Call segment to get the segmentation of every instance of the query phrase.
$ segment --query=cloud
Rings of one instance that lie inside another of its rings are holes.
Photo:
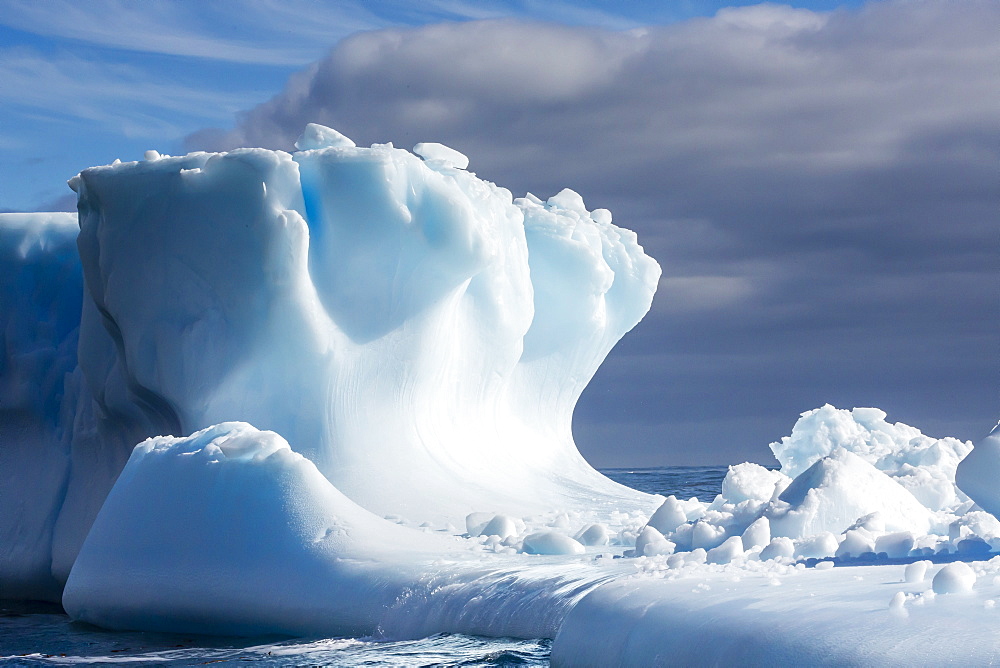
[[[187,139],[192,148],[227,148],[245,144],[289,149],[306,122],[329,124],[361,143],[443,141],[472,157],[472,170],[515,191],[549,195],[568,185],[582,193],[590,206],[610,208],[664,267],[663,288],[648,319],[621,344],[580,405],[579,429],[595,435],[614,421],[658,426],[666,443],[695,439],[699,426],[718,440],[758,449],[789,431],[797,413],[829,401],[845,406],[879,404],[896,420],[947,426],[966,439],[986,432],[996,419],[1000,307],[996,229],[1000,154],[1000,43],[996,37],[1000,6],[993,2],[872,2],[860,10],[818,13],[776,5],[726,9],[713,17],[626,31],[501,20],[374,31],[346,38],[325,58],[292,78],[282,93],[243,114],[234,129],[200,132]],[[581,435],[598,456],[608,443]]]
[[[372,29],[386,24],[357,3],[318,3],[299,0],[260,0],[250,3],[240,3],[236,12],[232,3],[194,3],[151,0],[132,2],[125,0],[94,0],[84,3],[61,0],[13,0],[7,3],[0,24],[41,36],[61,38],[98,46],[139,52],[172,55],[247,64],[283,66],[304,64],[315,58],[331,41],[357,30]]]
[[[148,69],[120,63],[97,62],[71,55],[42,56],[30,48],[0,49],[0,80],[4,81],[0,97],[6,113],[42,114],[56,122],[60,119],[84,120],[91,124],[123,132],[126,136],[171,137],[182,133],[183,122],[175,120],[193,116],[201,121],[229,118],[251,98],[246,92],[225,93],[207,85],[201,87],[151,77]]]
[[[423,24],[429,21],[463,21],[504,17],[519,11],[539,19],[622,28],[635,23],[613,12],[560,2],[511,4],[500,0],[473,2],[454,0],[428,0],[417,5],[407,1],[318,3],[311,0],[258,0],[236,3],[177,2],[172,0],[91,0],[85,4],[68,0],[8,0],[0,25],[44,37],[75,41],[94,46],[150,54],[160,54],[251,65],[278,66],[303,66],[328,50],[330,44],[352,33],[397,25]]]

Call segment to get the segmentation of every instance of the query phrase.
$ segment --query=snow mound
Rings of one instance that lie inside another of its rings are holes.
[[[827,531],[839,534],[847,529],[858,519],[874,512],[880,512],[887,530],[896,531],[911,529],[924,533],[929,531],[931,524],[931,513],[903,487],[858,456],[842,448],[838,448],[829,455],[817,461],[791,483],[767,513],[772,534],[792,537],[807,536]]]
[[[572,538],[556,531],[543,531],[530,534],[523,539],[523,550],[526,554],[545,555],[560,555],[583,554],[585,550],[584,546]]]
[[[829,405],[801,414],[790,435],[769,446],[782,466],[781,472],[793,479],[822,458],[828,456],[837,448],[842,448],[861,458],[905,487],[924,505],[931,510],[953,510],[968,499],[955,485],[955,474],[958,464],[972,449],[972,444],[952,438],[935,439],[924,435],[916,428],[900,423],[888,424],[885,412],[875,408],[855,408],[850,411],[837,409]]]
[[[308,459],[294,452],[281,436],[239,422],[213,426],[185,438],[157,437],[137,445],[86,538],[66,585],[62,603],[72,618],[111,628],[226,634],[372,635],[419,637],[438,632],[493,634],[520,637],[551,637],[573,599],[563,588],[587,592],[595,575],[573,567],[506,563],[495,557],[491,565],[478,560],[461,539],[409,529],[374,516],[337,491]],[[551,538],[540,542],[566,550],[568,544]]]
[[[945,565],[935,575],[932,582],[933,591],[937,594],[945,594],[971,592],[976,581],[976,574],[968,564],[961,562],[956,562]]]

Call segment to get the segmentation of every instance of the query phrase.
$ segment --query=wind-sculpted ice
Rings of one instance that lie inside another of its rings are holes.
[[[575,401],[609,350],[648,310],[660,271],[629,232],[613,226],[606,211],[588,213],[579,197],[567,191],[544,204],[533,198],[513,201],[509,192],[458,168],[453,149],[420,144],[426,160],[386,144],[361,149],[333,130],[310,125],[295,155],[254,148],[86,169],[72,184],[80,196],[80,250],[89,293],[81,336],[81,363],[104,415],[138,425],[147,435],[184,434],[227,420],[244,419],[282,434],[341,490],[369,509],[419,522],[459,525],[468,512],[482,510],[524,513],[579,507],[582,497],[646,507],[651,501],[596,474],[577,453],[570,430]]]
[[[135,443],[160,434],[184,435],[224,421],[245,420],[279,433],[349,497],[374,512],[437,527],[463,527],[467,514],[478,511],[518,516],[583,512],[596,522],[615,512],[650,512],[657,498],[621,486],[598,474],[582,459],[571,438],[574,403],[613,344],[647,312],[661,270],[629,231],[616,228],[606,210],[587,211],[580,196],[567,189],[544,203],[532,196],[513,201],[511,194],[463,169],[468,159],[447,146],[419,144],[420,157],[387,144],[361,148],[332,129],[309,125],[295,154],[259,149],[170,157],[150,151],[145,161],[90,168],[69,182],[78,193],[79,259],[61,251],[9,260],[25,274],[39,274],[55,285],[56,268],[71,277],[57,299],[12,287],[7,329],[43,352],[15,356],[3,381],[27,389],[50,374],[39,424],[46,424],[37,448],[3,447],[13,472],[48,459],[45,503],[29,503],[40,516],[4,521],[3,532],[20,537],[26,524],[40,536],[30,546],[12,538],[10,563],[23,563],[25,550],[42,555],[32,569],[54,573],[54,583],[65,580],[88,529]],[[72,248],[69,214],[5,216],[4,241],[12,248],[40,243]],[[51,342],[29,322],[47,308],[59,314]],[[11,487],[11,505],[35,494],[20,482]],[[74,368],[77,324],[79,368],[62,392],[63,377]],[[58,364],[44,362],[59,345]],[[85,284],[80,312],[80,265]]]

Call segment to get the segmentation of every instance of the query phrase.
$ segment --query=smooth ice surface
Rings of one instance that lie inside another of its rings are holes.
[[[487,555],[465,539],[398,526],[363,509],[334,488],[308,459],[292,451],[283,437],[242,423],[225,423],[183,438],[159,437],[137,445],[87,537],[66,586],[62,604],[73,618],[110,628],[237,634],[284,633],[299,635],[378,635],[400,638],[447,632],[532,638],[553,636],[567,608],[601,579],[601,572],[581,563],[523,562],[528,556]],[[538,541],[555,554],[583,552],[580,545],[555,533]],[[568,550],[568,540],[581,549]]]
[[[987,665],[1000,659],[1000,641],[995,632],[997,611],[987,604],[996,596],[996,585],[981,585],[985,575],[992,579],[1000,564],[990,563],[973,564],[982,574],[964,595],[936,595],[928,582],[909,584],[901,582],[903,566],[886,566],[825,569],[767,568],[758,572],[717,566],[690,567],[685,577],[669,578],[671,571],[649,568],[643,576],[609,582],[586,596],[570,611],[553,644],[552,664],[560,666],[747,665],[941,665],[958,662],[967,665]],[[967,564],[950,564],[970,570]]]

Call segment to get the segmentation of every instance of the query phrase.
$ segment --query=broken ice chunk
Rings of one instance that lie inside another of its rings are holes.
[[[331,128],[310,122],[305,128],[301,136],[295,143],[295,148],[302,151],[329,148],[350,148],[356,146],[355,142],[341,133]]]
[[[558,193],[547,200],[547,205],[550,207],[559,208],[576,212],[587,215],[587,211],[582,196],[569,188],[565,188]]]
[[[437,162],[445,166],[460,169],[466,169],[469,164],[469,160],[467,156],[454,149],[439,143],[429,142],[419,143],[413,147],[413,153],[419,156],[426,161],[431,162]]]

